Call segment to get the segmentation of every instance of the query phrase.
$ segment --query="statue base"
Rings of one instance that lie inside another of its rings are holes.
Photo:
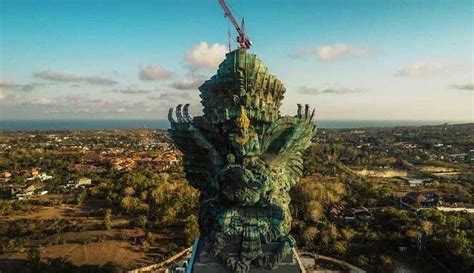
[[[225,266],[220,259],[211,255],[209,251],[210,245],[207,241],[197,239],[194,244],[190,260],[185,272],[188,273],[233,273],[233,271]],[[260,268],[254,265],[251,266],[249,273],[304,273],[306,272],[294,248],[293,249],[292,254],[288,255],[280,264],[277,268],[272,270]],[[277,244],[269,244],[263,247],[263,251],[271,253],[276,248]],[[233,253],[231,248],[226,250]],[[237,250],[234,255],[238,255]]]

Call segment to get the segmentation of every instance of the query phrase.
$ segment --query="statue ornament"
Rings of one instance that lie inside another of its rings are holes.
[[[199,214],[200,236],[198,248],[207,249],[210,256],[218,257],[227,268],[236,273],[247,273],[251,268],[275,269],[292,251],[296,241],[289,233],[291,227],[290,200],[289,191],[298,182],[303,170],[302,161],[302,153],[310,144],[316,128],[313,122],[314,110],[310,113],[308,104],[304,108],[299,104],[296,116],[281,116],[279,110],[285,91],[285,87],[254,54],[247,53],[245,49],[237,49],[227,54],[225,59],[219,66],[217,73],[199,87],[204,115],[192,118],[188,115],[189,104],[176,106],[176,121],[172,107],[168,115],[171,125],[170,133],[175,144],[183,152],[183,162],[187,178],[192,185],[200,191],[200,210]]]

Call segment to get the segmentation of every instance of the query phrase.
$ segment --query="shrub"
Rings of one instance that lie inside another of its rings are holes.
[[[112,213],[111,209],[106,209],[104,215],[104,219],[103,223],[106,230],[110,230],[112,227]]]
[[[195,215],[191,215],[187,217],[186,220],[184,231],[186,237],[186,241],[188,244],[192,244],[195,239],[199,237],[199,228],[198,219]]]

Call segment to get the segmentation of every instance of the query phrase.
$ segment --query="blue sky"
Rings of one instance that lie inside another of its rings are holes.
[[[164,118],[169,106],[188,101],[192,103],[192,112],[199,115],[200,109],[197,86],[212,75],[227,50],[227,32],[230,27],[233,38],[235,33],[217,2],[213,0],[134,1],[12,0],[0,0],[0,119],[24,118]],[[474,120],[473,49],[473,1],[365,1],[361,0],[331,1],[274,1],[228,0],[229,5],[245,18],[248,32],[254,43],[251,50],[286,84],[287,91],[282,110],[284,114],[294,114],[297,102],[309,103],[316,108],[320,119],[379,119]]]

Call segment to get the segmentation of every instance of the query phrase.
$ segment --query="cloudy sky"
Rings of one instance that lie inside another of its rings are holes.
[[[235,33],[215,0],[122,1],[64,0],[0,0],[0,119],[109,118],[164,118],[168,107],[185,102],[192,102],[192,111],[196,116],[201,111],[197,87],[213,74],[227,51],[227,32]],[[319,119],[393,119],[474,121],[473,48],[473,1],[458,1],[415,0],[361,1],[227,0],[239,15],[244,15],[248,32],[254,43],[252,49],[285,84],[287,91],[282,110],[284,114],[294,113],[298,102],[308,103],[316,107]]]

